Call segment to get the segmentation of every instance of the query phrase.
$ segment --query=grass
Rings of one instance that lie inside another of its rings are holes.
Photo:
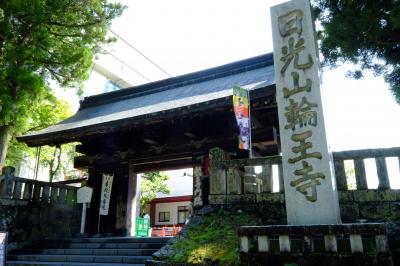
[[[220,212],[203,218],[203,221],[200,225],[190,228],[186,238],[178,240],[173,246],[176,252],[176,254],[169,259],[169,261],[179,263],[187,263],[213,265],[223,265],[230,266],[239,265],[239,252],[238,248],[239,240],[236,232],[238,227],[244,225],[255,225],[257,219],[253,216],[241,213],[242,214],[229,214],[224,212]]]

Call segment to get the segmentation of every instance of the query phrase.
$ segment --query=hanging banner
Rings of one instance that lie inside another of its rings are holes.
[[[233,90],[233,103],[234,111],[237,123],[239,127],[240,132],[239,139],[239,149],[250,150],[250,130],[249,107],[249,98],[248,91],[245,89],[234,85]]]
[[[101,215],[108,215],[108,212],[111,194],[113,180],[113,176],[115,175],[103,174],[102,186],[101,193],[101,197],[99,213]]]

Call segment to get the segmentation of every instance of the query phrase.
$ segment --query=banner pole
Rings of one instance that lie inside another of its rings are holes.
[[[98,233],[100,233],[100,221],[101,215],[99,214],[98,224],[98,228],[96,229],[98,229]]]

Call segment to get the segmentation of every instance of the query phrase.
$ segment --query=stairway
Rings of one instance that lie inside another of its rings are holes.
[[[73,265],[82,266],[86,265],[131,266],[143,266],[146,260],[150,259],[152,254],[163,246],[167,242],[169,238],[162,237],[144,238],[122,237],[113,237],[111,238],[82,238],[49,240],[45,240],[32,243],[25,246],[24,249],[10,251],[7,258],[6,266],[41,265],[51,265],[56,266]]]

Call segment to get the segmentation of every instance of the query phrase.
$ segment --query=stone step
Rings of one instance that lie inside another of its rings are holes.
[[[169,237],[109,237],[105,238],[83,238],[61,239],[52,239],[42,240],[34,242],[32,243],[165,243],[171,238]]]
[[[35,242],[25,246],[25,248],[30,249],[50,249],[59,248],[64,249],[68,248],[77,249],[98,249],[102,248],[107,249],[158,249],[165,245],[165,241],[164,243],[81,243],[61,242],[57,242],[51,243],[47,242],[43,242],[39,243]]]
[[[8,257],[8,262],[15,261],[53,262],[62,262],[60,263],[68,262],[91,263],[120,263],[141,264],[145,264],[146,260],[151,259],[151,256],[125,256],[103,255],[53,255],[31,254],[9,254]]]
[[[67,248],[65,249],[26,249],[14,250],[10,251],[9,255],[31,255],[35,254],[48,255],[109,255],[132,256],[150,256],[159,249],[134,249],[112,248],[109,249],[105,248],[85,249],[77,248],[79,249],[71,248]]]
[[[25,265],[34,266],[40,266],[44,265],[53,266],[92,266],[90,265],[97,266],[145,266],[145,264],[130,264],[110,263],[89,263],[69,262],[45,262],[25,261],[8,261],[6,265],[7,266],[27,266]]]
[[[25,249],[9,251],[7,264],[8,266],[27,265],[110,265],[144,265],[147,259],[151,259],[151,255],[163,246],[170,238],[161,237],[155,238],[112,237],[106,238],[86,238],[64,239],[57,239],[37,241],[31,243],[25,246]]]

